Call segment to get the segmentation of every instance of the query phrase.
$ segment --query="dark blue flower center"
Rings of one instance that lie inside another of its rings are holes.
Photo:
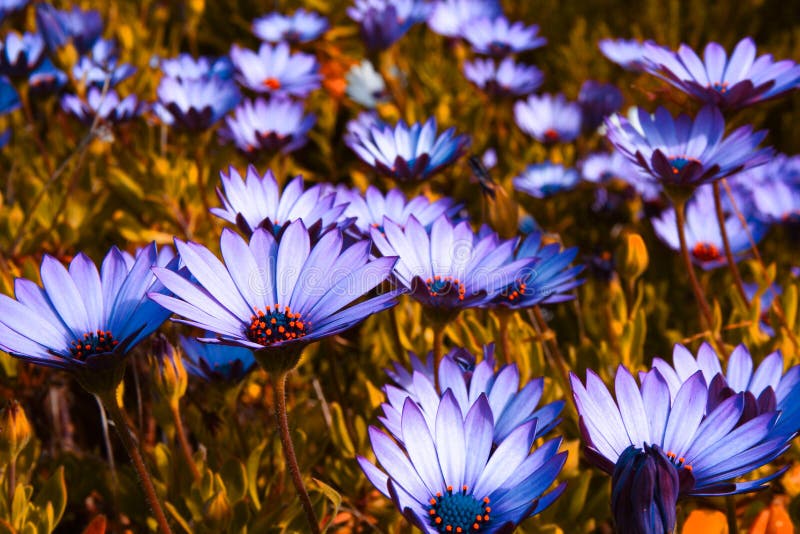
[[[305,336],[308,331],[309,322],[301,319],[300,313],[292,313],[288,305],[282,309],[277,303],[274,307],[267,306],[266,311],[254,308],[254,313],[251,317],[251,323],[246,332],[246,336],[250,341],[265,346],[284,341],[293,340]]]
[[[710,84],[709,87],[720,93],[726,93],[728,90],[728,83],[726,82],[717,82]]]
[[[697,159],[686,156],[677,156],[669,158],[672,169],[673,174],[679,174],[690,162],[701,163]]]
[[[436,275],[432,278],[425,280],[431,297],[442,296],[448,295],[456,292],[459,300],[464,300],[465,289],[458,279],[454,279],[453,277]]]
[[[560,136],[557,130],[553,129],[554,128],[550,128],[546,130],[545,130],[543,134],[545,141],[550,142],[557,142]]]
[[[705,242],[699,242],[692,248],[692,254],[697,260],[705,262],[714,261],[721,258],[721,254],[718,248],[713,244]]]
[[[476,532],[489,522],[491,509],[489,505],[489,498],[485,497],[481,500],[476,499],[472,494],[468,493],[468,486],[463,486],[460,492],[453,492],[452,486],[448,486],[446,493],[439,492],[429,500],[429,520],[432,527],[442,534]]]
[[[115,339],[110,331],[97,330],[96,332],[84,334],[82,339],[73,341],[70,350],[72,357],[79,359],[84,359],[89,356],[108,352],[112,352],[119,342]]]

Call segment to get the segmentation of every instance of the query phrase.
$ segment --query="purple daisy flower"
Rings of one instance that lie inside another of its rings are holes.
[[[416,23],[426,21],[431,5],[421,0],[355,0],[354,5],[347,8],[347,14],[353,20],[359,23],[362,37],[367,47],[372,50],[382,50],[389,47],[398,40]]]
[[[236,106],[241,97],[238,87],[230,80],[224,80],[216,77],[204,78],[192,80],[182,80],[170,77],[163,77],[157,89],[158,100],[154,106],[154,110],[159,118],[168,125],[191,130],[204,130],[209,128]]]
[[[495,444],[502,442],[513,430],[526,423],[537,419],[536,438],[542,437],[558,424],[565,401],[557,401],[536,408],[543,394],[544,379],[540,378],[529,381],[520,389],[520,374],[516,363],[504,365],[497,369],[494,357],[494,344],[483,347],[483,360],[476,364],[476,357],[464,348],[455,348],[445,355],[438,369],[438,389],[434,377],[432,354],[424,365],[415,354],[410,354],[412,365],[411,372],[396,362],[393,369],[386,372],[397,385],[388,384],[383,388],[388,401],[382,404],[384,416],[379,418],[389,432],[400,440],[402,435],[401,415],[406,398],[411,398],[419,407],[429,425],[431,431],[435,430],[436,415],[442,392],[451,391],[462,413],[466,413],[482,394],[486,396],[495,422],[492,439]]]
[[[411,398],[406,398],[402,409],[400,443],[396,442],[373,425],[369,430],[372,448],[382,470],[365,458],[358,456],[359,464],[372,484],[385,496],[391,499],[407,520],[427,534],[438,534],[479,531],[488,533],[511,532],[523,520],[540,512],[551,504],[565,489],[564,482],[550,493],[544,493],[554,482],[566,459],[566,452],[558,453],[561,438],[548,441],[531,452],[536,433],[537,421],[530,421],[517,427],[496,448],[491,445],[495,422],[489,401],[483,393],[464,414],[452,391],[447,391],[438,403],[433,430],[429,425],[423,412]]]
[[[121,100],[115,90],[108,90],[104,96],[101,90],[92,86],[87,93],[85,100],[74,94],[66,94],[61,97],[61,108],[73,115],[84,124],[91,125],[98,114],[101,120],[114,124],[130,121],[142,113],[143,107],[135,95],[130,95]]]
[[[26,33],[21,35],[15,31],[10,31],[0,43],[0,74],[15,78],[25,78],[38,67],[44,58],[45,44],[41,36],[35,33]]]
[[[516,53],[541,47],[547,43],[547,39],[537,35],[539,29],[538,25],[525,26],[522,22],[510,23],[503,15],[492,18],[475,19],[461,27],[461,37],[467,41],[476,53],[502,57],[512,53]]]
[[[203,56],[195,58],[189,54],[184,53],[172,58],[168,58],[162,59],[160,63],[161,69],[166,76],[181,80],[194,80],[209,77],[217,77],[223,79],[230,79],[233,75],[234,67],[230,59],[226,56],[214,59]]]
[[[446,216],[441,216],[434,222],[429,231],[412,215],[403,227],[388,219],[384,219],[383,232],[376,228],[371,229],[372,240],[379,252],[384,255],[395,255],[399,258],[394,270],[395,277],[402,286],[410,291],[411,296],[429,308],[454,311],[487,304],[509,287],[531,262],[529,258],[520,260],[514,258],[515,240],[501,240],[494,232],[483,236],[476,235],[467,221],[453,225]]]
[[[462,27],[469,24],[474,20],[487,18],[492,19],[502,15],[502,7],[498,0],[439,0],[434,5],[427,22],[431,30],[443,36],[453,38],[460,37]]]
[[[58,91],[68,83],[68,76],[62,71],[56,68],[50,59],[46,57],[39,66],[28,76],[29,87],[32,92],[39,95],[44,95]]]
[[[99,39],[92,47],[89,55],[81,57],[77,64],[72,69],[73,78],[89,85],[94,85],[102,87],[108,79],[109,87],[113,87],[131,76],[136,72],[136,68],[129,64],[118,64],[116,45],[112,40]]]
[[[528,166],[524,172],[513,179],[513,185],[516,190],[541,199],[556,193],[573,189],[578,183],[580,179],[579,173],[574,169],[569,169],[560,164],[547,162]]]
[[[610,83],[601,83],[591,80],[587,80],[582,85],[577,99],[582,111],[582,123],[585,131],[594,131],[601,125],[606,117],[619,110],[623,103],[623,96],[620,90],[614,85]]]
[[[527,100],[519,101],[514,105],[514,114],[517,125],[526,133],[543,143],[571,142],[580,134],[582,123],[582,113],[580,105],[574,102],[568,102],[562,94],[553,95],[549,94],[531,95]]]
[[[252,351],[246,348],[216,344],[203,343],[193,338],[180,336],[180,344],[184,354],[184,365],[189,373],[208,382],[239,382],[253,369],[256,364]],[[213,333],[206,333],[206,337],[213,336]]]
[[[616,179],[624,182],[646,201],[655,201],[660,197],[662,190],[659,184],[653,181],[628,159],[617,150],[610,153],[592,153],[581,163],[581,173],[584,180],[597,184],[604,184]]]
[[[651,41],[642,42],[637,40],[615,39],[603,39],[598,42],[598,46],[601,52],[606,58],[627,70],[632,71],[639,72],[644,70],[648,60],[645,54],[645,46],[657,47],[658,45]]]
[[[410,181],[427,179],[452,163],[462,155],[470,139],[464,135],[455,135],[455,128],[450,128],[437,137],[437,124],[435,118],[431,118],[423,124],[418,123],[408,126],[401,120],[394,128],[377,120],[371,123],[369,116],[362,114],[357,120],[348,122],[348,131],[345,137],[345,143],[366,163],[382,174],[399,181]]]
[[[30,0],[0,0],[0,22],[10,15],[25,8],[28,4]]]
[[[145,293],[164,291],[153,275],[150,268],[156,265],[157,247],[152,244],[139,253],[132,262],[115,247],[104,258],[100,271],[88,257],[81,253],[72,260],[68,270],[56,259],[46,254],[41,265],[42,288],[30,280],[19,278],[15,281],[15,299],[0,294],[0,348],[22,360],[75,373],[82,385],[95,393],[98,380],[102,386],[116,386],[119,382],[127,353],[162,324],[170,313],[148,298]],[[103,380],[112,374],[111,384]]]
[[[800,216],[800,187],[779,181],[773,181],[753,190],[753,201],[759,218],[766,222],[779,222],[796,221]]]
[[[695,187],[765,163],[769,160],[773,153],[771,148],[756,149],[766,135],[766,131],[753,132],[751,126],[741,126],[725,137],[725,121],[720,111],[714,106],[704,106],[694,120],[683,114],[675,118],[663,107],[659,107],[652,116],[640,107],[637,112],[638,125],[616,115],[606,120],[607,137],[619,151],[658,181],[666,185]]]
[[[708,388],[700,370],[683,381],[674,396],[658,368],[643,374],[640,387],[628,370],[619,365],[615,379],[616,402],[598,375],[588,370],[585,387],[573,373],[570,377],[587,459],[612,476],[612,506],[619,531],[634,533],[671,532],[675,529],[677,499],[686,497],[728,495],[763,489],[769,481],[781,475],[787,468],[763,478],[736,484],[733,480],[771,462],[789,448],[794,432],[775,433],[780,414],[772,410],[747,420],[745,394],[732,394],[707,413]]]
[[[252,29],[253,33],[262,41],[274,43],[285,41],[291,43],[305,43],[319,38],[329,27],[327,19],[315,12],[299,8],[291,15],[286,15],[277,12],[273,12],[253,20]]]
[[[541,86],[544,76],[538,68],[521,64],[516,64],[511,57],[503,59],[496,67],[493,59],[477,59],[472,62],[464,62],[464,76],[486,93],[495,96],[524,96],[533,92]]]
[[[258,53],[235,45],[231,49],[230,55],[238,73],[237,80],[244,86],[256,92],[273,94],[290,95],[303,98],[320,86],[321,78],[319,72],[319,66],[314,56],[300,52],[292,54],[288,43],[279,43],[275,46],[263,42],[259,49]]]
[[[407,200],[402,191],[393,189],[384,195],[375,186],[369,186],[363,196],[360,190],[341,186],[336,189],[336,204],[346,206],[342,216],[354,218],[354,227],[368,238],[371,229],[376,228],[382,232],[384,218],[391,220],[403,228],[412,215],[427,229],[443,214],[449,217],[455,216],[462,206],[449,197],[445,197],[434,201],[423,195]]]
[[[686,208],[686,235],[687,245],[693,262],[705,270],[717,268],[727,264],[721,232],[716,221],[716,211],[711,186],[704,186],[696,190],[693,197],[688,202]],[[757,243],[763,238],[769,227],[753,217],[748,218],[748,227],[744,229],[737,215],[729,215],[726,219],[725,226],[732,252],[735,257],[743,257],[751,250],[750,237]],[[675,208],[669,208],[658,217],[652,219],[653,227],[657,236],[673,250],[680,251],[680,245],[676,222]]]
[[[290,97],[281,95],[268,99],[258,98],[253,101],[246,99],[235,109],[234,114],[225,117],[225,124],[218,133],[222,139],[232,141],[241,151],[248,153],[279,150],[285,154],[298,149],[305,145],[307,141],[306,135],[316,121],[316,116],[312,113],[305,115],[304,103],[293,101]]]
[[[55,9],[50,3],[36,3],[36,17],[37,25],[49,49],[54,51],[68,42],[72,42],[78,52],[82,54],[89,52],[101,36],[103,29],[103,20],[98,10],[83,10],[77,7],[63,11]]]
[[[229,229],[223,229],[220,247],[225,264],[201,244],[176,240],[178,252],[192,279],[188,279],[170,270],[154,267],[153,272],[174,295],[150,294],[152,298],[181,317],[177,320],[215,333],[217,337],[201,338],[204,342],[243,347],[252,351],[261,365],[270,370],[275,359],[291,356],[295,364],[304,345],[348,329],[373,314],[395,305],[396,292],[373,295],[352,304],[388,279],[396,259],[391,257],[370,260],[369,241],[360,241],[343,250],[342,233],[335,229],[325,234],[312,246],[309,234],[301,220],[289,224],[278,241],[272,233],[260,228],[256,229],[249,242]]]
[[[0,77],[0,115],[10,113],[20,108],[21,104],[20,96],[12,83],[5,77]]]
[[[338,201],[335,194],[326,190],[321,183],[305,190],[302,176],[297,176],[281,191],[272,171],[268,170],[262,177],[252,165],[247,168],[246,178],[242,177],[234,167],[230,167],[228,175],[221,171],[222,190],[217,189],[217,194],[224,208],[211,208],[211,213],[238,227],[247,235],[251,235],[256,228],[264,228],[278,237],[290,223],[301,219],[312,236],[324,233],[340,223],[347,205]]]
[[[689,46],[682,44],[676,52],[657,46],[645,45],[645,70],[665,80],[700,101],[727,109],[737,109],[780,96],[800,86],[800,66],[789,60],[775,62],[769,53],[756,58],[756,47],[752,38],[748,37],[739,41],[729,59],[724,48],[716,42],[708,43],[704,51],[704,62]]]

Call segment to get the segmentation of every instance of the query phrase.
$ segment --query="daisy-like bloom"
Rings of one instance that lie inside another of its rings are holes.
[[[620,365],[615,379],[616,402],[598,375],[588,370],[585,387],[574,373],[570,377],[587,459],[612,476],[612,506],[619,531],[634,534],[662,533],[674,532],[676,501],[684,497],[728,495],[763,489],[769,481],[783,473],[786,468],[760,479],[737,483],[733,480],[771,462],[789,448],[794,431],[776,431],[780,416],[774,409],[748,419],[745,393],[733,394],[707,412],[709,389],[700,370],[683,381],[675,394],[671,394],[669,385],[658,368],[643,374],[640,387],[628,370]]]
[[[603,39],[598,42],[598,46],[601,52],[606,58],[627,70],[632,71],[639,72],[644,70],[648,60],[645,54],[645,46],[650,46],[654,47],[659,46],[650,40],[643,42],[637,40],[615,39]]]
[[[9,113],[21,107],[21,101],[18,93],[12,83],[5,77],[0,77],[0,115]]]
[[[230,56],[238,72],[237,79],[242,85],[256,92],[263,93],[290,95],[303,98],[320,86],[321,76],[319,72],[319,66],[314,56],[299,52],[292,54],[288,44],[283,42],[273,45],[264,42],[260,47],[258,53],[235,45],[231,49]]]
[[[227,175],[221,171],[222,191],[217,187],[217,194],[224,208],[211,208],[211,213],[237,226],[247,235],[251,235],[256,228],[263,228],[277,236],[292,222],[301,220],[312,236],[326,232],[338,224],[347,205],[337,201],[335,194],[319,184],[305,190],[302,176],[297,176],[281,191],[272,171],[268,170],[264,175],[259,175],[255,167],[250,164],[244,179],[234,167],[230,167]]]
[[[370,315],[395,305],[396,292],[369,296],[353,304],[386,280],[397,258],[388,257],[370,260],[369,241],[360,241],[343,250],[341,231],[328,231],[312,246],[309,234],[301,220],[291,222],[278,241],[272,233],[260,228],[255,230],[249,243],[230,229],[223,229],[220,247],[225,264],[201,244],[175,240],[182,261],[192,276],[190,280],[168,269],[154,268],[154,273],[175,296],[151,294],[152,298],[181,317],[177,320],[215,333],[217,337],[201,338],[205,342],[248,348],[266,370],[285,371],[295,366],[304,345],[349,329]]]
[[[160,63],[161,69],[166,76],[181,80],[191,80],[204,78],[212,76],[218,77],[222,79],[228,79],[232,77],[234,69],[230,59],[226,56],[214,59],[203,56],[195,58],[189,54],[183,53],[173,58],[168,58],[162,59]]]
[[[335,203],[346,206],[342,216],[354,218],[353,226],[367,237],[372,227],[382,231],[385,218],[391,220],[403,228],[412,215],[427,229],[443,214],[452,218],[463,207],[447,196],[432,202],[428,197],[421,195],[408,200],[400,190],[393,189],[384,195],[375,186],[369,186],[363,196],[360,190],[341,186],[336,189],[336,199]]]
[[[59,261],[48,255],[43,258],[40,271],[43,288],[28,279],[18,278],[15,282],[15,299],[0,294],[0,348],[16,357],[32,363],[73,372],[84,387],[90,391],[117,386],[122,377],[126,355],[135,345],[148,336],[168,318],[169,312],[148,298],[145,293],[162,291],[164,287],[154,279],[151,269],[157,262],[157,247],[153,243],[137,255],[133,262],[114,247],[104,258],[100,271],[88,257],[81,253],[74,257],[67,270]]]
[[[464,348],[455,348],[445,355],[437,371],[439,388],[436,387],[432,353],[424,364],[414,353],[410,354],[412,369],[408,370],[398,363],[393,363],[394,369],[386,371],[396,385],[388,384],[383,388],[388,400],[382,406],[385,415],[379,418],[389,432],[400,440],[402,435],[401,414],[406,398],[411,398],[418,405],[429,424],[429,428],[433,433],[441,395],[450,389],[462,413],[466,413],[482,394],[486,396],[495,422],[492,438],[494,444],[502,442],[513,430],[530,421],[537,419],[536,438],[546,434],[559,423],[564,401],[559,400],[542,406],[537,406],[543,394],[544,378],[531,380],[521,388],[519,370],[515,363],[502,366],[497,370],[494,358],[494,344],[483,347],[483,360],[476,364],[476,357]]]
[[[207,130],[238,104],[241,97],[238,87],[233,81],[213,77],[190,80],[182,80],[170,77],[163,77],[157,89],[158,100],[154,106],[154,110],[159,118],[168,125],[190,130]]]
[[[727,265],[721,232],[716,222],[716,211],[711,186],[705,186],[697,189],[692,199],[688,201],[686,209],[686,240],[692,261],[703,269],[708,270]],[[768,225],[751,216],[747,219],[748,227],[744,229],[737,215],[732,214],[726,217],[725,228],[734,257],[744,258],[751,248],[750,237],[757,243],[763,238],[769,228]],[[680,243],[676,223],[676,216],[674,208],[670,208],[652,220],[653,227],[657,236],[673,250],[680,251]]]
[[[399,256],[394,272],[395,277],[400,284],[410,291],[411,296],[429,308],[447,313],[487,304],[510,286],[531,262],[529,258],[520,260],[514,258],[515,240],[501,240],[496,234],[476,235],[466,220],[455,225],[445,216],[440,216],[428,231],[412,214],[404,227],[388,219],[384,220],[383,231],[375,227],[371,231],[372,240],[382,255]]]
[[[537,198],[543,198],[559,192],[573,189],[579,182],[580,176],[576,169],[566,169],[563,165],[547,162],[528,166],[522,174],[513,179],[513,184],[515,189]]]
[[[645,70],[665,80],[682,91],[703,102],[727,109],[737,109],[780,96],[800,86],[800,66],[790,60],[774,61],[772,55],[766,54],[756,58],[756,47],[752,38],[748,37],[739,41],[729,59],[724,48],[716,42],[711,42],[705,47],[703,61],[689,46],[682,44],[676,52],[657,46],[645,45]]]
[[[663,107],[659,107],[652,116],[640,107],[636,116],[638,125],[618,115],[606,119],[607,137],[619,151],[658,181],[665,185],[685,187],[695,187],[765,163],[769,160],[773,153],[771,148],[756,149],[766,135],[766,131],[753,132],[751,126],[741,126],[724,138],[725,122],[720,110],[713,106],[704,106],[694,119],[683,114],[675,118]]]
[[[411,181],[427,179],[452,163],[462,155],[469,142],[469,138],[464,135],[455,135],[455,128],[450,128],[437,137],[437,124],[435,118],[431,118],[423,124],[415,123],[409,126],[401,120],[394,128],[377,120],[371,123],[369,117],[363,114],[357,120],[348,122],[348,131],[345,137],[345,143],[365,162],[382,174],[399,181]]]
[[[299,8],[291,15],[286,15],[277,12],[273,12],[253,20],[252,29],[253,33],[262,41],[274,43],[285,41],[291,43],[302,43],[312,41],[318,38],[327,30],[329,25],[327,19],[315,12]]]
[[[29,87],[32,92],[41,95],[46,95],[57,91],[66,85],[68,81],[68,76],[62,71],[56,68],[50,59],[46,57],[41,64],[28,76]]]
[[[103,87],[108,79],[109,86],[113,87],[131,76],[136,72],[136,68],[129,64],[118,64],[116,45],[112,40],[99,39],[93,46],[89,54],[80,58],[78,62],[72,69],[73,78],[86,84]]]
[[[236,108],[234,114],[225,117],[225,125],[218,131],[221,138],[231,141],[243,152],[250,153],[266,150],[271,151],[279,150],[286,154],[306,145],[307,139],[306,135],[316,121],[316,117],[313,113],[305,114],[304,103],[293,101],[290,97],[281,95],[268,99],[258,98],[253,101],[246,99]]]
[[[44,58],[45,44],[41,36],[36,33],[26,33],[22,35],[14,31],[10,31],[0,43],[0,74],[15,78],[26,77],[35,70]]]
[[[385,496],[391,499],[407,520],[427,534],[441,534],[479,532],[484,533],[511,532],[523,520],[540,512],[552,503],[565,489],[564,482],[548,493],[566,459],[566,452],[558,453],[561,438],[550,440],[531,452],[536,433],[537,421],[531,421],[518,426],[495,449],[492,440],[495,423],[490,405],[485,394],[480,395],[466,413],[462,411],[452,391],[446,391],[436,409],[434,427],[430,427],[425,415],[412,399],[407,398],[402,409],[399,444],[373,425],[368,429],[373,450],[381,469],[360,455],[358,460],[368,479]]]
[[[36,17],[37,25],[49,49],[53,51],[70,41],[79,53],[83,54],[90,51],[101,35],[103,30],[103,22],[100,12],[95,10],[83,10],[77,7],[63,11],[56,9],[49,3],[36,3]]]
[[[515,259],[528,259],[532,262],[520,272],[513,284],[508,287],[504,293],[496,296],[490,305],[494,307],[505,307],[513,309],[527,308],[540,304],[552,304],[573,299],[572,290],[584,282],[576,277],[584,270],[584,265],[570,266],[578,252],[577,246],[563,250],[557,242],[546,245],[542,242],[543,232],[536,231],[527,236],[519,245],[515,253]]]
[[[430,29],[437,33],[446,37],[455,38],[460,36],[462,27],[469,24],[474,20],[487,18],[492,19],[502,15],[502,7],[498,0],[440,0],[435,3],[427,22]]]
[[[184,364],[188,373],[201,378],[208,382],[239,382],[253,369],[256,364],[252,351],[246,348],[240,347],[204,343],[192,338],[180,336],[180,344],[184,354]],[[207,333],[206,337],[214,335],[211,333]]]
[[[562,94],[553,95],[549,94],[531,95],[527,100],[519,101],[514,105],[514,114],[517,125],[526,133],[543,143],[571,142],[580,134],[582,123],[582,113],[580,105],[574,102],[568,102]]]
[[[114,124],[130,121],[142,113],[143,107],[134,94],[121,99],[115,90],[108,90],[105,95],[96,87],[90,87],[85,100],[74,94],[66,94],[62,96],[61,102],[62,109],[75,116],[78,120],[87,125],[91,125],[98,114],[101,120]]]
[[[353,20],[359,23],[362,37],[367,47],[372,50],[383,50],[389,47],[398,40],[415,24],[427,20],[431,4],[418,0],[355,0],[354,5],[347,8],[347,14]]]
[[[538,35],[539,25],[526,26],[521,22],[510,23],[504,16],[498,16],[494,18],[482,18],[473,20],[461,27],[461,37],[467,41],[476,53],[502,57],[512,53],[516,53],[541,47],[547,43],[547,39]]]
[[[494,59],[477,59],[472,62],[464,62],[464,76],[486,93],[495,96],[524,96],[533,92],[541,86],[545,75],[536,67],[515,63],[511,57],[503,59],[496,67]]]
[[[387,99],[386,88],[385,82],[381,74],[377,72],[372,64],[369,60],[365,59],[358,65],[353,66],[348,72],[346,76],[347,86],[346,93],[352,100],[368,108],[375,108],[377,104]]]
[[[582,122],[584,130],[589,131],[594,131],[602,124],[604,119],[621,108],[623,101],[623,96],[621,92],[614,84],[608,83],[601,83],[591,80],[587,80],[582,85],[577,99],[582,111]]]
[[[646,201],[655,201],[661,196],[661,186],[647,176],[627,158],[616,150],[610,153],[592,153],[581,163],[581,173],[584,180],[597,184],[604,184],[614,180],[620,180],[632,188]]]

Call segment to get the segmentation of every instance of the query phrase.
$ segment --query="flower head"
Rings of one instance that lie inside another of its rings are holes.
[[[440,0],[435,3],[427,22],[430,29],[441,35],[452,38],[460,37],[462,27],[478,19],[493,19],[502,15],[502,7],[498,0]]]
[[[659,107],[653,116],[639,108],[636,125],[624,118],[615,116],[606,120],[608,138],[623,154],[658,181],[673,186],[691,187],[710,182],[767,162],[773,153],[771,148],[757,149],[767,131],[753,132],[751,126],[741,126],[724,138],[725,122],[720,110],[712,106],[704,106],[693,121],[687,114],[674,118],[665,108]]]
[[[518,426],[495,449],[491,444],[495,421],[488,399],[484,393],[464,413],[452,391],[447,390],[439,401],[432,430],[416,402],[407,397],[402,408],[399,442],[395,441],[375,427],[370,427],[369,433],[373,451],[382,470],[360,455],[358,460],[367,477],[384,496],[389,497],[410,522],[427,534],[445,534],[460,532],[509,532],[524,519],[538,513],[548,506],[564,491],[564,483],[545,495],[546,490],[553,484],[566,459],[566,453],[558,453],[560,438],[548,441],[530,453],[536,434],[537,421],[533,420]]]
[[[696,190],[693,198],[686,205],[686,238],[691,257],[694,263],[706,270],[717,268],[726,264],[724,245],[719,227],[715,222],[716,216],[715,206],[711,186],[704,186]],[[756,243],[762,239],[768,229],[768,225],[752,217],[749,218],[747,228],[743,227],[737,215],[728,215],[725,225],[730,244],[731,250],[735,256],[745,255],[751,248],[751,237]],[[680,243],[676,223],[676,216],[674,208],[670,208],[652,221],[656,235],[673,250],[680,250]]]
[[[775,62],[769,53],[756,58],[756,47],[752,38],[748,37],[739,41],[729,59],[724,48],[716,42],[709,42],[705,48],[703,60],[688,46],[684,44],[675,52],[659,46],[645,45],[644,55],[646,59],[645,70],[660,77],[700,101],[727,109],[737,109],[762,101],[774,98],[800,87],[800,66],[789,60]]]
[[[148,336],[168,318],[169,312],[148,298],[145,293],[156,294],[164,289],[155,279],[150,269],[157,263],[157,251],[154,243],[138,254],[133,261],[114,247],[104,258],[100,271],[90,259],[82,253],[74,257],[67,270],[59,261],[48,255],[42,260],[41,269],[42,288],[30,280],[19,278],[15,281],[15,299],[0,294],[0,348],[21,359],[37,364],[74,372],[86,388],[96,377],[99,381],[105,372],[111,372],[117,381],[103,386],[117,386],[124,364],[124,357],[135,345]]]
[[[195,58],[189,54],[183,53],[173,58],[166,58],[161,60],[160,66],[164,74],[169,77],[181,80],[195,80],[213,76],[223,79],[228,79],[232,77],[234,69],[233,65],[230,59],[226,56],[215,59],[203,56]]]
[[[253,33],[262,41],[274,43],[284,41],[292,43],[302,43],[312,41],[320,37],[328,28],[328,22],[326,18],[315,12],[299,8],[291,15],[286,15],[276,12],[270,13],[254,20],[252,26]]]
[[[582,120],[583,128],[587,131],[594,131],[600,126],[605,118],[611,114],[619,110],[623,102],[623,97],[621,92],[615,85],[608,83],[601,83],[591,80],[587,80],[582,85],[577,99],[582,111]]]
[[[62,71],[56,68],[52,61],[46,57],[38,67],[29,75],[28,79],[30,90],[38,94],[44,95],[58,91],[68,83],[68,76]]]
[[[358,65],[353,66],[348,72],[346,76],[347,86],[346,92],[349,97],[356,102],[368,108],[375,108],[377,104],[386,99],[386,85],[384,79],[375,69],[371,62],[365,59]]]
[[[457,311],[463,308],[480,306],[488,303],[515,281],[519,273],[530,263],[530,259],[515,260],[514,255],[515,240],[500,240],[496,234],[476,235],[467,221],[453,225],[446,216],[440,216],[428,231],[412,214],[404,227],[385,218],[382,231],[376,228],[371,229],[372,240],[379,251],[385,255],[395,255],[399,257],[394,274],[400,284],[411,292],[411,296],[427,307],[435,309]]]
[[[515,63],[511,57],[503,59],[496,67],[494,59],[477,59],[472,62],[464,62],[464,73],[466,78],[488,94],[496,96],[524,96],[533,92],[541,86],[544,77],[542,72],[536,67]]]
[[[36,3],[36,15],[37,25],[45,40],[49,49],[54,50],[71,41],[79,53],[87,53],[94,45],[101,36],[103,29],[103,22],[100,12],[96,10],[83,10],[75,6],[70,10],[57,10],[49,3]]]
[[[184,364],[188,372],[209,382],[237,382],[244,378],[253,368],[256,364],[252,351],[246,348],[226,345],[204,343],[192,338],[181,336],[180,343],[184,353]],[[213,336],[213,333],[206,333],[206,337]]]
[[[63,95],[61,99],[61,105],[64,110],[73,115],[84,124],[91,125],[97,115],[104,121],[114,124],[130,121],[142,113],[143,107],[134,94],[121,99],[115,90],[108,90],[105,95],[98,87],[91,87],[87,93],[85,100],[76,95],[70,94]]]
[[[319,66],[314,56],[299,52],[292,54],[288,43],[281,42],[273,46],[267,43],[262,43],[257,53],[253,51],[234,45],[231,49],[230,56],[238,72],[237,79],[243,86],[260,93],[278,94],[305,97],[320,86],[321,76],[319,72]]]
[[[348,16],[353,20],[359,23],[362,37],[368,48],[374,50],[382,50],[387,48],[402,37],[414,24],[425,21],[429,13],[430,4],[420,0],[355,0],[354,5],[346,9]]]
[[[204,130],[209,128],[236,106],[240,99],[241,95],[235,83],[215,77],[186,80],[167,77],[161,79],[157,90],[158,100],[154,107],[155,112],[162,121],[169,125],[189,130]]]
[[[582,114],[581,107],[576,103],[566,101],[564,95],[560,94],[555,95],[545,94],[540,96],[532,94],[526,101],[518,101],[514,107],[514,114],[517,125],[526,133],[543,143],[568,142],[573,140],[580,134],[582,122]]]
[[[632,188],[646,201],[657,200],[661,194],[661,186],[644,175],[642,170],[617,150],[610,153],[592,153],[582,162],[581,167],[582,178],[587,181],[598,184],[606,183],[612,180],[620,180]]]
[[[41,36],[36,33],[26,33],[22,35],[14,31],[10,31],[0,43],[0,74],[16,78],[24,78],[34,71],[44,58],[45,44]]]
[[[437,137],[437,124],[435,119],[431,118],[423,124],[415,123],[409,126],[401,120],[394,128],[377,120],[371,123],[361,115],[358,120],[349,122],[345,143],[365,162],[384,175],[400,181],[425,180],[459,158],[470,141],[466,135],[455,135],[455,128],[450,128]]]
[[[13,84],[5,77],[0,77],[0,114],[4,114],[9,113],[21,107],[21,102],[20,97]]]
[[[296,176],[281,192],[271,169],[261,176],[252,165],[247,168],[246,178],[242,177],[234,167],[230,167],[228,174],[220,173],[223,190],[217,189],[217,194],[225,208],[210,208],[213,214],[237,226],[250,236],[256,228],[265,228],[277,237],[291,222],[302,220],[311,235],[317,235],[333,228],[339,222],[347,204],[337,202],[336,195],[318,184],[305,190],[302,176]]]
[[[643,71],[648,60],[645,54],[645,46],[659,46],[651,41],[642,42],[637,40],[615,39],[603,39],[598,42],[598,47],[605,57],[611,61],[630,71]]]
[[[539,48],[547,43],[547,39],[538,35],[539,26],[535,25],[526,26],[521,22],[510,23],[503,15],[492,18],[482,18],[473,20],[461,27],[461,35],[477,53],[501,57],[513,53]]]
[[[513,184],[515,189],[530,195],[536,198],[544,198],[558,192],[573,189],[578,183],[581,177],[575,169],[569,169],[560,164],[556,164],[549,162],[528,166],[524,172],[513,180]]]
[[[235,109],[234,114],[225,117],[225,125],[218,131],[221,138],[232,141],[241,151],[248,153],[279,150],[288,153],[302,147],[307,141],[306,135],[317,120],[314,114],[304,114],[305,109],[302,102],[297,102],[286,96],[281,95],[268,99],[258,98],[253,101],[246,99]]]
[[[248,242],[228,228],[223,230],[220,245],[225,264],[201,244],[176,240],[176,246],[182,260],[191,276],[191,280],[168,269],[154,268],[154,273],[175,296],[150,294],[153,299],[180,316],[177,320],[215,333],[216,337],[200,338],[204,342],[249,348],[265,369],[285,371],[295,365],[305,345],[348,329],[372,314],[394,306],[396,294],[392,292],[361,298],[388,278],[396,258],[388,257],[370,260],[368,241],[360,241],[343,250],[342,234],[338,230],[328,231],[312,246],[309,234],[301,220],[290,223],[279,239],[262,228],[256,229]]]
[[[108,79],[109,86],[113,87],[131,76],[136,72],[136,68],[129,64],[118,64],[116,45],[113,41],[98,39],[92,47],[88,55],[83,56],[73,68],[72,74],[75,80],[79,80],[88,85],[103,87]]]

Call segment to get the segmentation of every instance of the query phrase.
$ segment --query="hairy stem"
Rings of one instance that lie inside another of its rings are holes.
[[[705,321],[710,331],[713,327],[713,316],[709,305],[701,288],[695,273],[688,248],[685,232],[685,208],[686,204],[685,200],[675,201],[675,208],[677,229],[680,243],[681,253],[684,263],[685,268],[689,277],[702,317]]]

